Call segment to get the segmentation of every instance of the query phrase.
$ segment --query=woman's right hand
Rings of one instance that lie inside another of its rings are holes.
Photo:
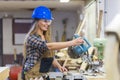
[[[61,71],[59,72],[67,72],[68,71],[67,68],[61,66],[57,68]]]
[[[76,38],[72,40],[73,46],[79,45],[84,43],[84,41],[81,37],[77,37],[79,38]]]

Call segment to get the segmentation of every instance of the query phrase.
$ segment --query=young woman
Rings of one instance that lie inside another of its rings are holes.
[[[30,30],[26,36],[24,44],[24,63],[22,73],[22,79],[25,80],[31,80],[29,79],[37,80],[37,78],[39,78],[45,80],[49,80],[49,78],[47,74],[48,73],[51,66],[52,64],[55,68],[56,67],[62,72],[67,71],[67,69],[66,68],[61,66],[54,57],[52,54],[51,56],[52,50],[57,50],[68,47],[82,44],[84,41],[82,39],[78,38],[70,41],[62,42],[50,42],[50,33],[49,29],[52,21],[53,19],[52,14],[49,8],[48,8],[44,6],[38,6],[40,7],[36,7],[33,12],[32,17],[34,20],[33,24]]]

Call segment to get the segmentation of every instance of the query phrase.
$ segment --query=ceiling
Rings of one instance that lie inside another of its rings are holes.
[[[40,5],[44,5],[52,9],[53,10],[77,10],[81,8],[81,6],[85,5],[84,4],[84,0],[70,0],[70,2],[66,3],[60,3],[59,0],[14,0],[16,1],[10,0],[0,0],[0,12],[4,11],[19,10],[33,10],[35,7]]]

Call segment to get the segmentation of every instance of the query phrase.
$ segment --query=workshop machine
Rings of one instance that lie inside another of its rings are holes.
[[[99,60],[94,61],[93,58],[95,51],[94,53],[94,49],[90,51],[92,51],[93,52],[89,53],[89,49],[91,48],[91,45],[87,39],[83,37],[80,38],[83,38],[84,42],[85,43],[77,46],[73,46],[68,48],[68,54],[70,58],[76,59],[81,58],[82,60],[82,65],[81,63],[79,71],[83,73],[85,72],[83,71],[89,72],[94,75],[95,74],[101,72],[102,72],[104,71],[100,69],[102,69],[103,62]],[[99,51],[101,51],[101,55],[102,54],[103,54],[103,50],[104,46],[103,48],[105,42],[105,38],[103,41],[102,39],[103,43],[102,46],[100,43],[100,47],[99,44],[95,44],[95,46],[99,47]],[[76,34],[75,33],[74,38],[76,38],[80,37],[80,36]],[[103,55],[100,56],[100,59],[103,59]],[[98,41],[100,40],[97,40],[94,42],[99,43]]]
[[[91,45],[86,38],[82,37],[81,38],[84,40],[84,43],[77,46],[72,46],[68,48],[68,54],[70,58],[75,59],[81,58],[82,60],[82,65],[83,63],[84,67],[83,65],[84,69],[85,71],[85,67],[84,66],[86,66],[87,68],[87,66],[92,64],[92,58],[90,54],[89,56],[88,50],[91,46]],[[75,34],[73,38],[73,39],[76,38],[81,37],[78,35],[79,34]],[[80,66],[82,66],[81,64]],[[82,69],[83,71],[83,68]]]
[[[104,46],[105,48],[106,39],[104,38],[95,38],[94,41],[93,45],[95,45],[93,46],[97,48],[97,52],[98,58],[99,60],[103,60],[104,56],[103,57]]]
[[[68,48],[68,54],[70,58],[76,59],[81,58],[82,60],[82,62],[84,62],[88,64],[91,64],[92,60],[91,62],[91,58],[88,52],[88,50],[91,46],[87,39],[83,37],[81,37],[84,41],[84,43],[76,46],[72,46]],[[73,37],[73,39],[80,37],[78,34],[75,34]]]
[[[87,51],[88,53],[88,50],[91,46],[87,39],[83,37],[84,38],[81,37],[84,41],[84,43],[77,46],[72,46],[68,48],[68,55],[72,58],[78,58],[85,54]],[[76,38],[80,37],[78,34],[74,34],[73,39]]]

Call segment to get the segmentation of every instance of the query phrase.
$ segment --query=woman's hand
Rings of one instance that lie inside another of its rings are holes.
[[[59,72],[67,72],[68,70],[64,67],[61,66],[57,68],[61,71]]]
[[[74,39],[72,40],[73,46],[79,45],[84,43],[84,40],[83,39],[79,37],[79,38]]]
[[[61,66],[58,61],[54,58],[53,62],[53,66],[59,69],[61,71],[59,72],[64,72],[68,71],[65,67]]]

